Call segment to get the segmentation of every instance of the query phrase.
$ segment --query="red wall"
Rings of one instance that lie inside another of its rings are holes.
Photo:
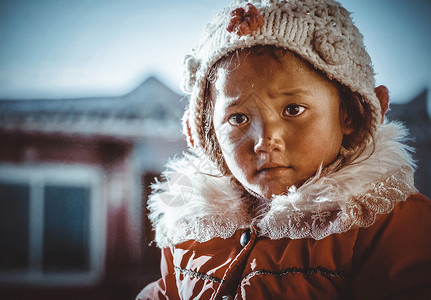
[[[141,227],[131,217],[131,201],[133,189],[140,190],[133,186],[134,164],[132,157],[133,143],[127,141],[109,140],[101,137],[95,138],[69,137],[58,135],[47,136],[41,135],[30,135],[19,133],[13,134],[0,132],[0,163],[4,163],[21,165],[50,163],[69,164],[81,164],[99,167],[103,172],[101,201],[106,201],[107,213],[106,260],[104,279],[99,286],[89,287],[65,288],[43,288],[19,286],[15,287],[0,287],[0,299],[86,299],[133,299],[136,294],[148,281],[153,280],[155,275],[145,273],[145,266],[142,257],[142,241],[139,231]]]

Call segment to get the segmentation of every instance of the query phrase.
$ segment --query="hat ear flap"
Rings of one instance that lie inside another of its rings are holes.
[[[383,123],[385,114],[387,112],[389,105],[389,92],[387,87],[383,85],[381,85],[376,88],[375,89],[376,95],[379,100],[381,108],[381,114],[382,118],[381,119],[381,123]]]
[[[183,127],[183,133],[186,137],[187,143],[189,148],[194,148],[194,141],[192,135],[190,124],[190,111],[191,110],[187,109],[184,114],[182,119]]]

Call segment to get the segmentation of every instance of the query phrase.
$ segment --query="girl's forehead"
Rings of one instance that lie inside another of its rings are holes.
[[[280,75],[280,73],[291,73],[300,74],[306,76],[315,76],[317,72],[320,76],[321,73],[319,72],[307,62],[299,56],[288,50],[271,46],[258,46],[256,47],[248,48],[235,51],[222,58],[214,65],[213,70],[210,75],[213,81],[217,81],[217,79],[234,73],[239,76],[243,76],[247,77],[249,73],[256,72],[260,73],[263,76],[267,76],[271,77],[275,80],[280,79],[275,75]],[[324,74],[323,77],[327,78]]]
[[[264,84],[266,89],[270,90],[274,89],[275,94],[281,90],[290,88],[299,89],[304,89],[313,88],[313,82],[320,81],[330,81],[326,76],[317,71],[301,58],[295,55],[291,51],[273,47],[255,47],[255,48],[240,50],[232,53],[220,60],[215,66],[211,81],[213,88],[218,92],[234,93],[239,84],[246,84],[251,88],[259,88],[260,85]],[[230,91],[226,90],[229,87]]]
[[[288,50],[271,46],[256,46],[251,48],[239,49],[235,51],[230,53],[221,59],[220,60],[217,64],[221,67],[230,70],[237,68],[238,65],[247,60],[259,61],[260,60],[270,65],[275,63],[276,64],[292,64],[290,63],[301,64],[306,63],[303,59],[296,55],[292,52]]]

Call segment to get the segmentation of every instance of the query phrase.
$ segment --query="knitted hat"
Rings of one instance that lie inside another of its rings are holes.
[[[372,106],[375,125],[376,129],[382,121],[381,106],[375,92],[374,73],[369,56],[365,49],[362,36],[350,17],[350,13],[337,2],[332,0],[253,0],[247,1],[237,0],[219,13],[207,27],[199,43],[194,49],[192,54],[185,57],[185,64],[183,90],[190,95],[190,102],[189,107],[184,116],[184,129],[189,138],[189,147],[204,147],[203,116],[204,97],[207,77],[212,66],[220,59],[232,51],[259,45],[272,45],[293,51],[316,68],[321,70],[331,79],[335,79],[361,95]]]

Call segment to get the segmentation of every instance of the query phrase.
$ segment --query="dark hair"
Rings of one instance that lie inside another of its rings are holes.
[[[297,63],[307,65],[336,85],[340,100],[340,111],[347,116],[346,122],[353,129],[352,133],[343,137],[342,145],[347,151],[348,155],[342,158],[342,165],[350,163],[362,153],[370,142],[374,145],[373,135],[374,127],[373,110],[370,104],[357,92],[353,92],[350,88],[336,80],[330,80],[325,73],[320,70],[315,68],[308,62],[295,53],[285,49],[274,46],[253,46],[255,47],[235,51],[228,54],[215,63],[212,67],[207,78],[203,104],[203,116],[204,150],[210,159],[217,164],[222,174],[229,174],[230,172],[226,163],[223,157],[221,149],[216,136],[213,121],[214,108],[211,96],[211,88],[216,79],[216,74],[218,69],[228,67],[232,62],[234,57],[238,55],[239,51],[252,51],[258,55],[267,54],[278,60],[288,52],[293,54],[296,58]]]
[[[353,91],[348,87],[336,81],[336,85],[338,90],[340,101],[340,110],[347,116],[346,122],[352,129],[352,134],[344,135],[342,144],[345,149],[355,149],[356,156],[350,158],[350,160],[354,159],[364,151],[368,144],[368,142],[372,142],[374,148],[373,132],[374,130],[374,116],[373,109],[369,103],[358,93]]]

